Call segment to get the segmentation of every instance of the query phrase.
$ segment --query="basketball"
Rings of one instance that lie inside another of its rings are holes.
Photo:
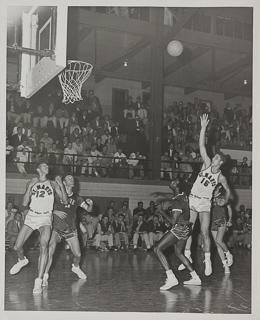
[[[167,52],[168,50],[169,55],[176,57],[180,55],[183,51],[183,46],[181,42],[177,40],[174,40],[170,42],[167,47]]]

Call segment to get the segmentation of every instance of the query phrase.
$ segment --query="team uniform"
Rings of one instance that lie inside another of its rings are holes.
[[[214,204],[212,208],[212,219],[211,230],[214,231],[218,231],[218,228],[226,226],[227,220],[227,210],[226,206],[220,206],[216,204]]]
[[[34,230],[44,226],[52,225],[53,214],[52,216],[54,201],[54,190],[50,181],[48,180],[42,182],[38,182],[32,187],[31,194],[31,200],[28,213],[25,219],[24,224]]]
[[[174,198],[173,199],[171,206],[173,211],[179,211],[180,213],[179,219],[177,223],[171,228],[170,232],[174,234],[179,240],[187,240],[190,235],[191,235],[192,231],[192,223],[189,221],[190,217],[189,199],[185,193],[181,193]]]
[[[76,210],[79,206],[81,207],[85,201],[82,197],[77,194],[73,193],[72,194],[68,196],[68,204],[64,205],[60,199],[55,199],[54,208],[54,210],[58,210],[66,213],[67,215],[65,218],[61,218],[54,214],[53,225],[53,231],[54,231],[60,236],[60,240],[61,239],[69,240],[68,239],[78,236],[77,231],[75,217],[76,219]]]
[[[192,187],[189,198],[190,207],[193,211],[200,212],[210,212],[211,210],[211,200],[213,192],[215,188],[218,183],[219,176],[221,173],[221,171],[215,172],[217,173],[212,173],[212,166],[209,166],[209,167],[203,170],[199,173],[197,178]]]

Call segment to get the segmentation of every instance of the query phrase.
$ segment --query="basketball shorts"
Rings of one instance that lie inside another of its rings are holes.
[[[210,214],[211,206],[211,200],[206,198],[202,198],[196,197],[192,195],[190,195],[189,198],[189,205],[190,209],[196,212],[209,212]]]
[[[214,221],[212,221],[211,230],[214,231],[218,231],[218,228],[221,227],[226,227],[226,219],[224,218],[220,218],[222,219],[218,219]]]
[[[70,239],[78,236],[77,230],[76,229],[72,229],[60,230],[55,228],[53,231],[54,231],[59,235],[60,239],[60,242],[63,238],[64,240],[68,240]]]
[[[173,235],[175,235],[178,240],[187,240],[191,234],[192,232],[192,224],[186,225],[180,225],[176,224],[170,231]]]
[[[33,230],[39,229],[40,227],[45,226],[52,226],[52,223],[53,217],[51,212],[42,214],[33,212],[32,210],[29,210],[28,213],[25,218],[24,225],[26,225],[32,229]]]

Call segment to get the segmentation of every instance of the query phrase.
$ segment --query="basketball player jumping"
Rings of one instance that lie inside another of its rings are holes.
[[[154,250],[158,257],[161,263],[165,270],[167,277],[165,284],[159,290],[167,290],[175,286],[179,283],[172,270],[171,270],[163,251],[167,248],[173,245],[175,246],[175,253],[179,259],[180,259],[190,272],[191,276],[190,280],[184,282],[185,285],[201,285],[201,281],[195,270],[193,268],[189,260],[184,255],[184,249],[188,238],[192,231],[192,224],[189,220],[190,218],[190,214],[189,203],[187,195],[183,192],[181,194],[179,179],[173,182],[169,185],[173,192],[173,199],[164,201],[157,206],[159,213],[170,223],[172,227],[170,231],[166,232],[157,245]],[[164,212],[167,211],[170,206],[170,216]]]
[[[72,272],[76,273],[80,279],[86,279],[87,277],[84,273],[80,268],[79,265],[81,257],[81,252],[78,237],[76,225],[76,208],[81,207],[88,212],[91,212],[93,207],[93,203],[91,199],[87,199],[84,201],[82,197],[77,194],[73,193],[74,179],[72,175],[66,175],[63,182],[68,196],[68,204],[65,205],[60,199],[55,199],[54,208],[54,214],[53,229],[49,246],[49,255],[47,265],[43,277],[43,281],[42,286],[48,286],[49,271],[52,263],[54,253],[57,245],[61,240],[61,239],[65,239],[69,245],[74,256],[74,262],[72,265]]]
[[[205,256],[205,275],[208,276],[212,273],[212,267],[210,257],[210,245],[209,228],[210,222],[211,200],[213,191],[218,183],[221,183],[226,191],[225,199],[225,203],[227,203],[231,193],[225,177],[222,174],[220,168],[225,161],[225,156],[222,152],[216,153],[212,160],[208,157],[205,146],[205,135],[207,126],[209,122],[208,115],[205,114],[201,116],[201,128],[199,142],[200,153],[203,161],[202,169],[193,185],[189,196],[190,214],[190,222],[193,222],[192,228],[193,228],[198,215],[200,220],[201,232],[203,239],[203,248]],[[192,262],[190,247],[191,249],[192,237],[190,236],[187,242],[185,250],[185,256]],[[178,268],[178,270],[182,270],[186,267],[182,263]]]
[[[18,258],[18,262],[11,268],[10,273],[11,275],[18,273],[20,269],[29,263],[28,259],[24,255],[23,246],[26,241],[34,230],[38,229],[40,233],[40,253],[38,263],[38,276],[35,281],[33,293],[39,293],[42,291],[41,287],[43,275],[48,259],[48,244],[51,236],[52,222],[53,217],[52,215],[55,193],[66,205],[68,202],[67,195],[61,179],[58,175],[55,179],[55,181],[51,181],[46,178],[49,171],[48,165],[44,163],[40,163],[37,168],[38,177],[34,178],[29,182],[27,184],[26,191],[23,198],[23,206],[29,206],[29,210],[26,216],[24,223],[19,232],[14,248],[17,252]]]

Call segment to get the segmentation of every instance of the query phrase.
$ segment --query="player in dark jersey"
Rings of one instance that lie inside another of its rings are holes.
[[[165,270],[167,277],[165,284],[159,290],[167,290],[175,286],[179,283],[172,270],[171,270],[163,251],[167,248],[173,245],[175,246],[175,252],[177,256],[190,272],[191,276],[190,280],[184,282],[185,285],[201,285],[201,281],[195,270],[193,268],[190,262],[184,255],[184,250],[187,240],[191,233],[192,229],[192,223],[188,221],[190,218],[190,214],[189,203],[187,195],[183,192],[181,193],[179,180],[178,180],[172,182],[170,186],[173,192],[174,198],[170,200],[166,200],[157,205],[158,211],[172,226],[171,230],[166,232],[157,245],[154,250],[158,257],[161,263]],[[170,214],[166,214],[167,210]]]
[[[211,214],[212,216],[211,231],[214,241],[216,244],[218,253],[224,268],[226,274],[231,273],[229,268],[233,263],[233,257],[228,248],[226,244],[223,240],[223,238],[228,227],[232,226],[232,210],[230,204],[225,204],[225,199],[226,197],[224,189],[220,182],[216,187],[213,193],[212,202]]]
[[[81,207],[88,212],[91,212],[93,207],[93,203],[91,199],[87,199],[84,201],[82,197],[77,194],[73,193],[74,179],[71,175],[67,175],[64,179],[63,183],[68,196],[68,204],[64,205],[60,199],[55,199],[54,208],[54,212],[53,229],[51,239],[49,245],[49,257],[47,265],[43,277],[43,281],[42,286],[48,286],[49,270],[52,263],[53,255],[55,251],[57,244],[63,239],[65,239],[69,245],[74,256],[74,262],[72,265],[72,272],[76,273],[80,279],[86,279],[87,276],[85,274],[80,268],[79,264],[81,259],[81,252],[78,237],[75,219],[76,219],[76,208]]]

